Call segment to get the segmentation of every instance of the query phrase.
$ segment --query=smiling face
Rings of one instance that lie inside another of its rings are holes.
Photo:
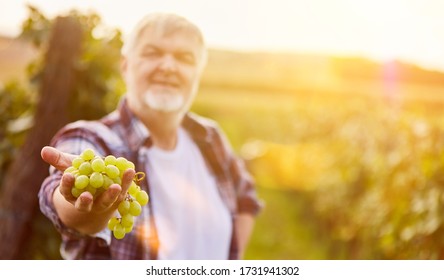
[[[184,28],[183,25],[173,26],[164,23],[160,26],[150,25],[140,31],[136,38],[130,44],[124,55],[123,72],[127,87],[127,97],[129,106],[137,115],[142,116],[147,112],[153,111],[171,114],[177,114],[181,116],[189,109],[196,94],[204,63],[204,46],[200,34],[191,28]]]

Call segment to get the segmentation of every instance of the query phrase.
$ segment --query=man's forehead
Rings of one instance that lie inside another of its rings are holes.
[[[194,52],[198,53],[203,51],[203,46],[198,37],[194,34],[186,31],[180,30],[168,32],[164,32],[164,30],[146,29],[140,35],[138,39],[138,43],[136,43],[140,48],[144,48],[149,46],[156,47],[177,48],[179,51]]]
[[[198,34],[188,28],[180,27],[174,27],[166,28],[162,26],[151,26],[144,29],[139,35],[139,39],[146,38],[154,38],[159,39],[157,38],[178,39],[176,38],[184,39],[203,45],[203,41]]]

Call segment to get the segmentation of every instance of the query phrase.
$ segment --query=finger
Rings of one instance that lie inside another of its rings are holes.
[[[75,202],[75,207],[78,211],[85,212],[90,212],[92,208],[93,204],[93,196],[91,193],[87,192],[82,192]]]
[[[41,156],[43,160],[53,166],[59,170],[63,171],[70,166],[71,166],[72,161],[75,157],[75,155],[64,153],[60,151],[55,148],[48,146],[46,146],[42,148],[41,152]]]
[[[124,173],[122,179],[122,186],[121,184],[122,190],[119,199],[123,200],[134,178],[135,174],[135,173],[134,169],[126,169]]]
[[[108,189],[97,198],[94,203],[94,206],[97,211],[102,211],[106,210],[112,206],[117,200],[118,199],[122,189],[120,185],[116,184],[111,184]]]
[[[73,188],[75,181],[75,177],[74,175],[70,173],[67,173],[63,175],[61,180],[59,190],[60,192],[66,200],[74,204],[74,203],[76,200],[76,199],[72,194],[71,189]]]
[[[118,204],[125,199],[128,190],[135,175],[135,171],[133,169],[129,169],[124,172],[122,179],[122,185],[114,184],[110,185],[107,191],[102,194],[97,200],[98,208],[102,209],[111,207],[114,203],[116,208]]]

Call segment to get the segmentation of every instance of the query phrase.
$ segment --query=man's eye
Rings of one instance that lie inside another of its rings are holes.
[[[178,59],[181,61],[187,64],[194,65],[195,63],[195,59],[193,55],[190,55],[186,54],[184,55],[180,55],[179,54]]]

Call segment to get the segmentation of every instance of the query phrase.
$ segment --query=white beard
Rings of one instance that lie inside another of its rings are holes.
[[[144,101],[146,105],[155,110],[163,112],[171,112],[178,111],[184,104],[184,99],[182,95],[174,93],[168,92],[161,92],[149,90],[144,93]]]

